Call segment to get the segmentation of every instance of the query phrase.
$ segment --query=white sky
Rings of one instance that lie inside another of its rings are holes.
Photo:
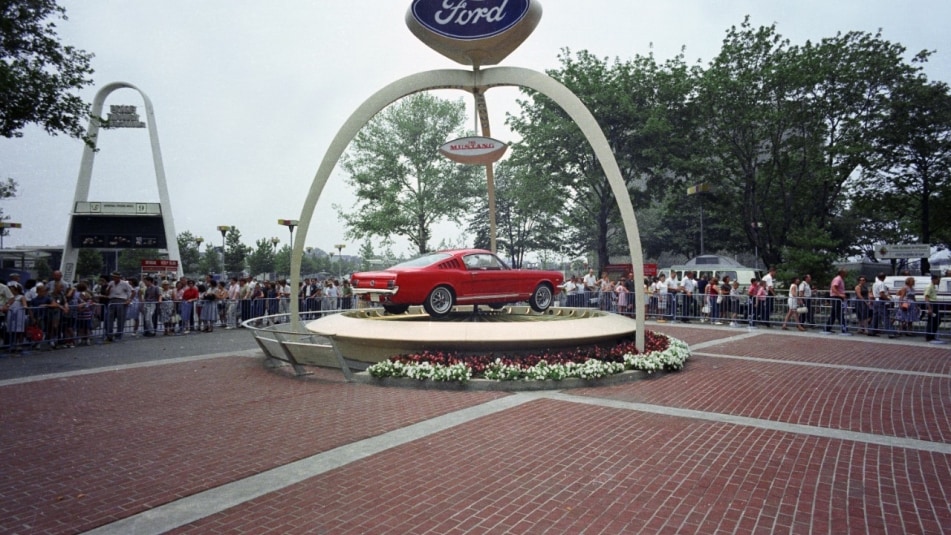
[[[435,68],[463,68],[422,45],[407,29],[403,19],[411,0],[336,1],[278,0],[267,2],[241,0],[60,0],[70,20],[58,24],[63,42],[94,53],[95,84],[81,94],[89,102],[103,85],[121,80],[135,85],[147,94],[154,105],[176,232],[189,231],[213,243],[221,243],[217,225],[237,225],[249,246],[258,238],[279,237],[284,245],[289,235],[276,219],[299,219],[304,199],[325,150],[348,116],[374,92],[401,77]],[[685,49],[689,64],[700,59],[705,66],[719,50],[725,31],[749,13],[755,26],[777,23],[779,33],[797,44],[853,30],[883,31],[883,38],[906,45],[910,55],[922,49],[938,51],[925,68],[930,79],[951,82],[951,3],[944,0],[885,1],[881,0],[676,0],[644,2],[625,0],[542,0],[543,15],[537,30],[502,64],[541,70],[558,67],[557,56],[561,48],[586,49],[598,56],[625,59],[652,49],[660,62]],[[19,182],[19,195],[0,204],[4,213],[24,226],[4,238],[4,246],[63,245],[83,148],[79,141],[29,128],[22,139],[0,139],[0,178],[11,177]],[[89,199],[93,201],[158,202],[147,129],[101,130]],[[360,244],[347,241],[332,205],[353,206],[342,172],[337,169],[323,192],[306,244],[331,252],[335,243],[348,243],[343,254],[356,254]],[[507,141],[502,125],[519,93],[509,88],[488,92],[493,136]],[[108,97],[104,105],[132,104],[144,119],[144,108],[136,92],[122,89]],[[440,225],[431,246],[445,238],[457,243],[472,243],[462,228]],[[405,241],[396,241],[395,253],[410,251]]]

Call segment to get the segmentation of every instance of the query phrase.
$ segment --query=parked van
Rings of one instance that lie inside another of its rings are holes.
[[[753,278],[760,278],[766,274],[762,271],[744,266],[729,258],[716,255],[703,255],[695,258],[682,265],[676,265],[660,270],[669,277],[672,273],[676,273],[678,280],[682,280],[686,272],[691,271],[695,272],[697,280],[705,276],[708,280],[715,275],[721,282],[724,276],[729,276],[731,281],[738,281],[741,287],[745,288],[749,286]]]
[[[898,293],[905,285],[905,281],[909,276],[886,276],[885,281],[893,300],[897,300]],[[938,288],[938,301],[946,303],[951,303],[951,277],[941,277]],[[931,282],[931,276],[912,276],[915,280],[914,288],[916,293],[916,300],[923,303],[923,294]]]

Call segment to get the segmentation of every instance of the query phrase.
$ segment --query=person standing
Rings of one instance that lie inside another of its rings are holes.
[[[123,280],[119,272],[111,272],[111,280],[106,286],[104,294],[107,295],[108,301],[105,314],[106,314],[106,336],[105,341],[108,343],[121,340],[124,331],[127,309],[133,298],[134,290],[126,280]]]
[[[777,270],[776,266],[771,266],[768,271],[768,272],[761,280],[764,284],[767,296],[765,308],[766,324],[767,327],[771,327],[770,322],[774,308],[775,292],[775,277]]]
[[[872,296],[874,297],[872,321],[869,336],[877,336],[881,333],[887,333],[893,338],[889,316],[889,306],[891,302],[891,298],[889,290],[885,280],[886,276],[884,272],[879,272],[872,287]]]
[[[810,274],[805,274],[800,282],[798,296],[801,307],[805,307],[806,311],[799,316],[799,323],[806,327],[810,327],[815,326],[813,305],[812,300],[812,288],[811,284],[812,280]]]
[[[927,319],[925,340],[933,344],[944,344],[945,342],[937,338],[937,333],[940,323],[940,305],[937,301],[938,293],[937,289],[941,278],[939,274],[932,274],[930,283],[926,289],[924,295]]]
[[[801,301],[799,297],[799,285],[800,281],[798,277],[794,277],[792,283],[789,288],[789,294],[787,302],[788,309],[782,325],[782,330],[788,330],[787,325],[790,319],[795,318],[797,323],[797,328],[800,332],[806,330],[803,326],[797,310],[799,308]]]
[[[840,268],[837,275],[831,282],[830,287],[831,311],[825,326],[824,333],[831,334],[832,330],[832,326],[838,323],[841,324],[842,330],[845,333],[845,326],[843,314],[843,309],[846,297],[845,281],[846,271]]]
[[[859,276],[858,283],[854,289],[855,293],[854,305],[858,323],[858,332],[862,334],[869,334],[868,329],[872,314],[872,309],[873,303],[870,290],[867,284],[867,279],[863,276]]]
[[[906,336],[912,336],[913,323],[919,319],[920,313],[916,300],[914,287],[915,281],[914,277],[909,276],[905,280],[905,284],[899,293],[899,307],[896,313],[896,319],[899,323],[900,333]]]
[[[143,328],[145,337],[154,337],[156,328],[155,322],[159,307],[162,300],[162,292],[159,287],[155,285],[155,279],[151,276],[145,276],[144,281],[145,286],[142,295]]]

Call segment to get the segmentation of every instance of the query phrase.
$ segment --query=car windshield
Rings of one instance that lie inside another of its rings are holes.
[[[451,255],[447,253],[432,253],[393,266],[394,268],[417,267],[424,267],[451,257]]]

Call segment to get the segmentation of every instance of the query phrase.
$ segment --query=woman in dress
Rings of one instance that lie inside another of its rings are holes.
[[[10,289],[13,295],[13,300],[9,302],[5,305],[7,330],[10,338],[11,353],[19,353],[22,351],[23,337],[26,325],[26,317],[28,305],[21,286],[17,285],[11,285]]]
[[[868,334],[868,324],[871,318],[873,300],[870,294],[870,290],[867,284],[867,280],[864,276],[860,276],[857,284],[855,288],[855,296],[854,305],[858,322],[858,332],[861,334]]]
[[[209,333],[213,331],[214,325],[218,318],[217,305],[217,281],[210,281],[207,287],[201,297],[199,317],[201,332],[205,332]]]
[[[626,315],[630,314],[629,305],[629,291],[625,284],[626,280],[622,277],[619,284],[616,285],[615,290],[617,297],[617,311],[619,314]]]
[[[905,279],[905,284],[899,292],[899,306],[896,315],[896,319],[899,323],[899,329],[900,333],[911,337],[912,331],[913,323],[919,319],[920,313],[919,308],[916,302],[914,285],[916,281],[912,276]]]
[[[174,333],[174,319],[176,303],[176,290],[170,286],[169,281],[162,281],[161,288],[162,294],[159,311],[159,320],[164,328],[164,336]]]
[[[799,277],[794,277],[789,288],[789,294],[787,302],[788,309],[782,325],[782,330],[788,330],[787,324],[791,318],[794,318],[797,324],[797,328],[800,332],[806,330],[802,324],[797,310],[801,303],[799,296]]]

